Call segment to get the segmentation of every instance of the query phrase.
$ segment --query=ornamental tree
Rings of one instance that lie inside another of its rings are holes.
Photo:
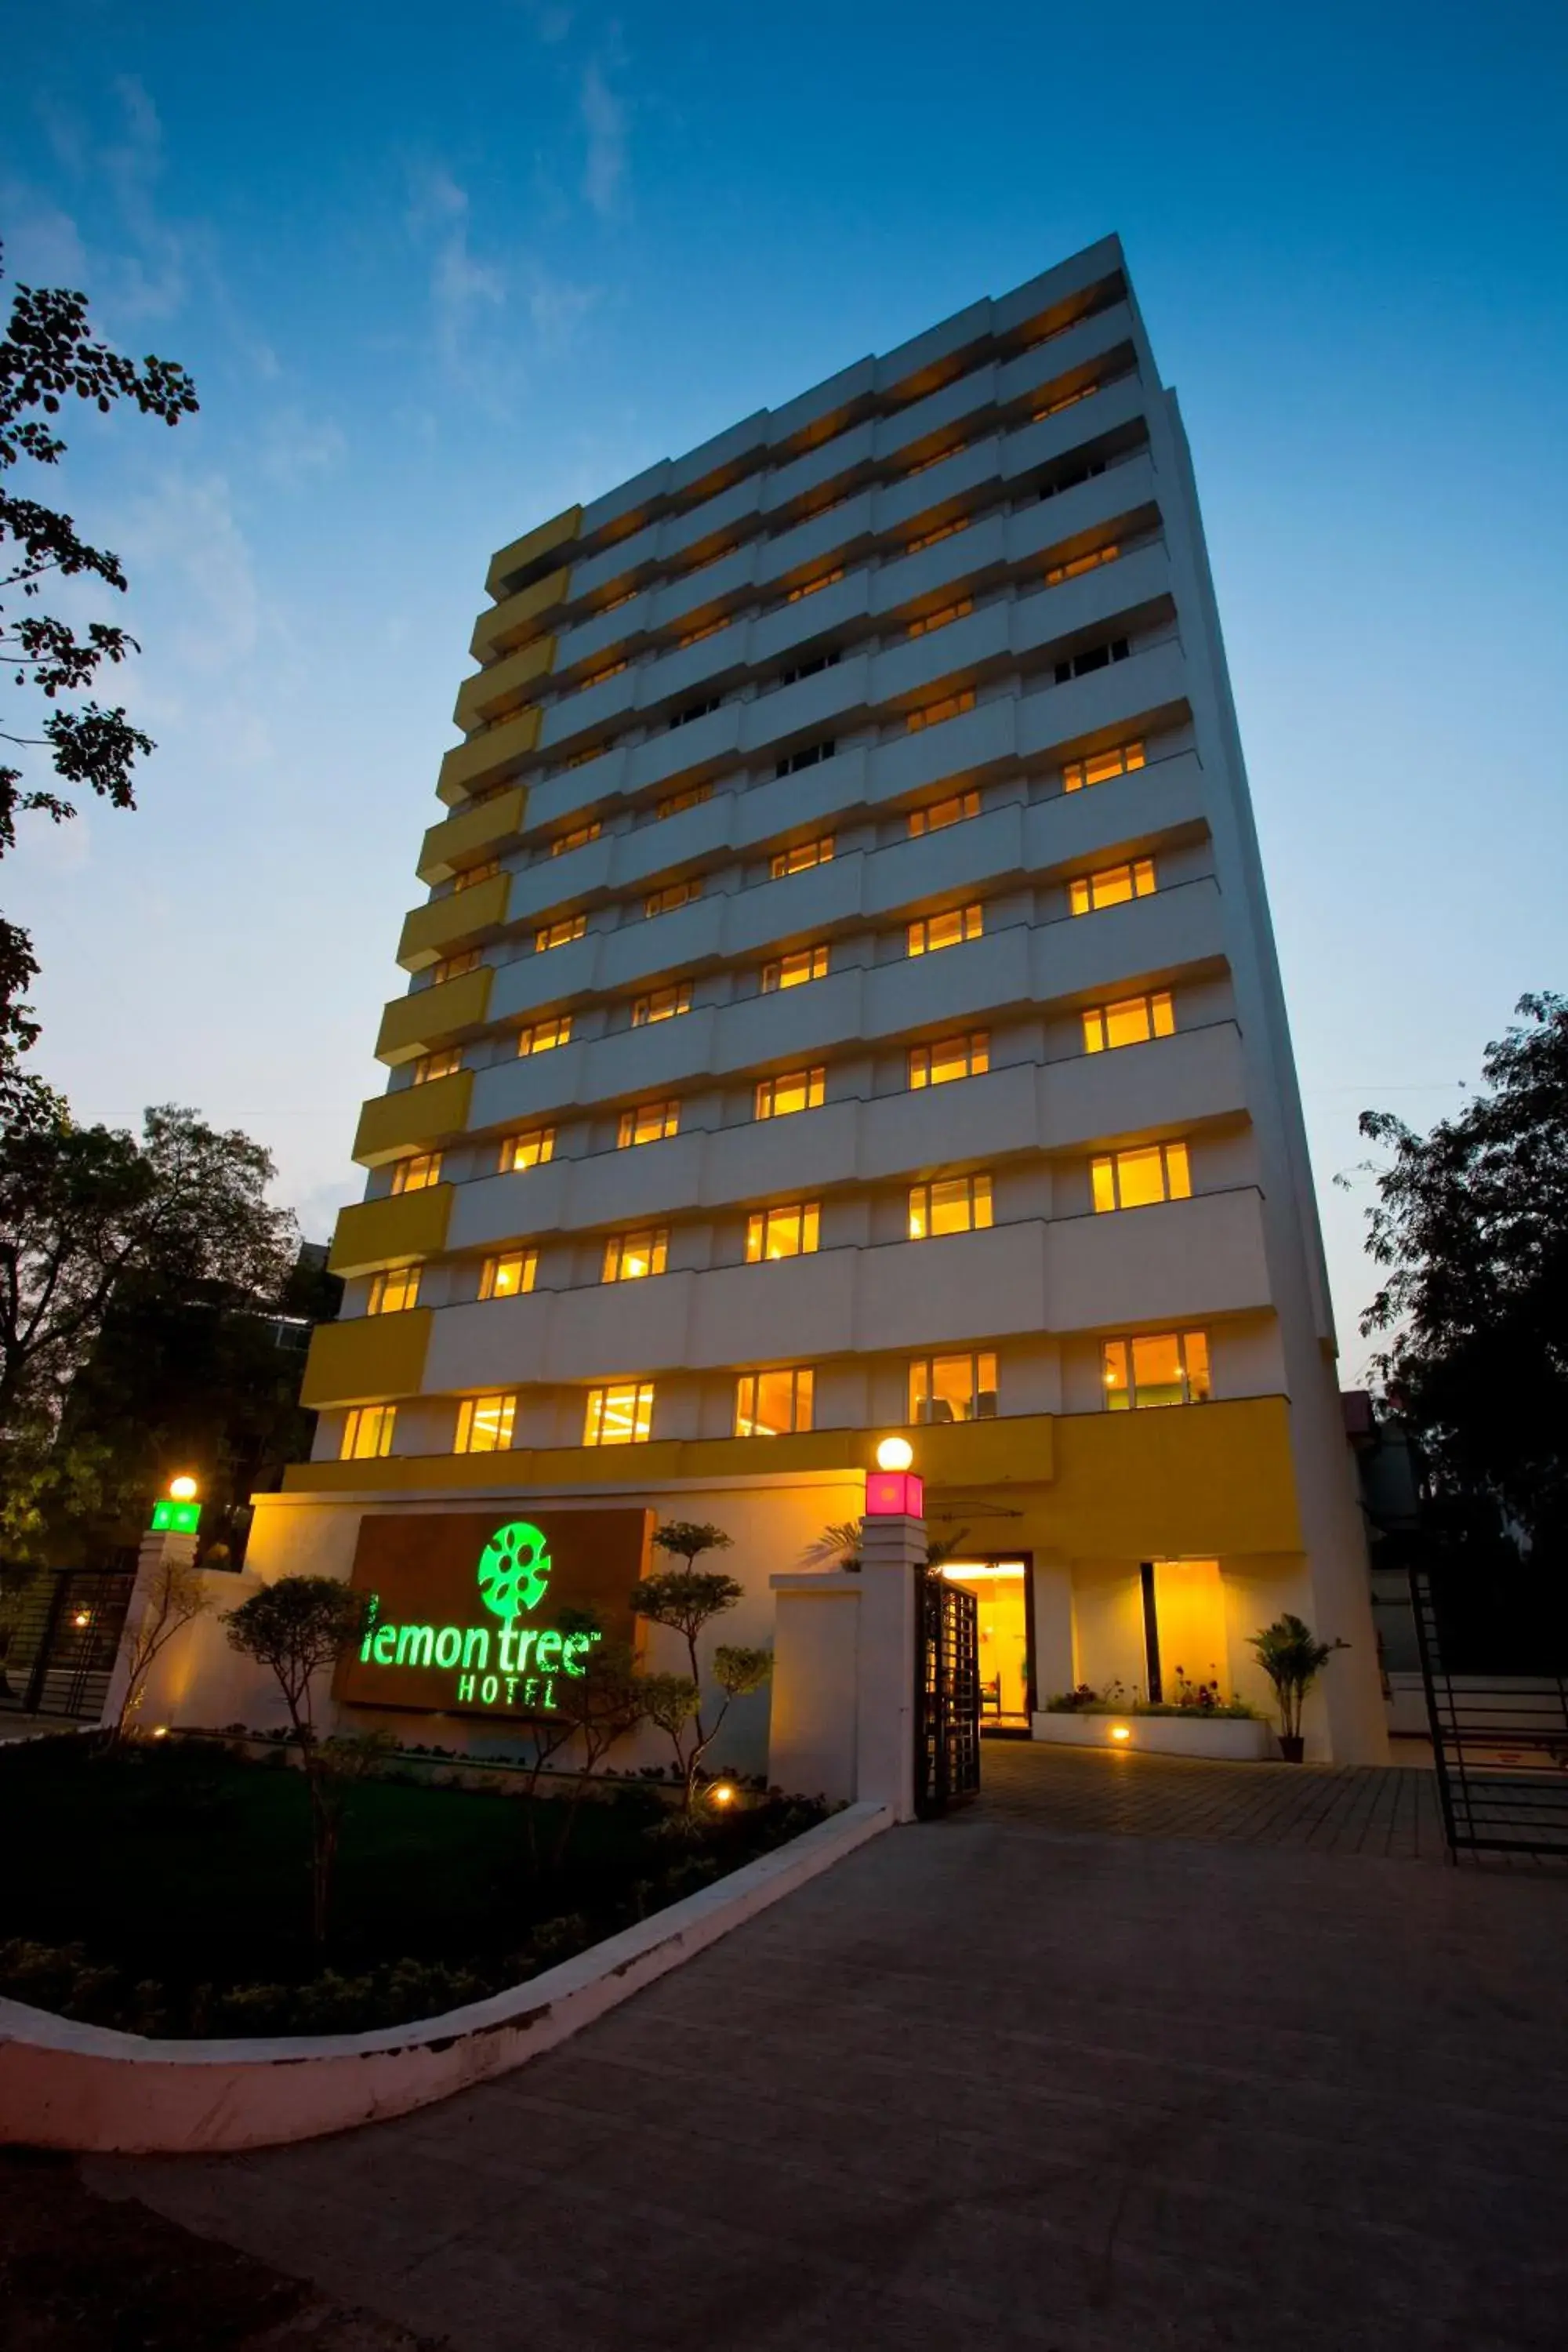
[[[731,1539],[717,1527],[676,1521],[655,1530],[654,1544],[688,1560],[687,1568],[670,1570],[642,1580],[630,1596],[635,1613],[673,1631],[686,1645],[688,1674],[655,1678],[663,1685],[647,1706],[648,1716],[671,1740],[687,1813],[692,1809],[700,1764],[721,1729],[733,1701],[764,1685],[772,1671],[772,1651],[731,1644],[715,1649],[711,1673],[722,1696],[717,1712],[704,1715],[699,1640],[708,1625],[743,1598],[743,1586],[723,1572],[700,1570],[691,1564],[705,1550],[727,1548]]]

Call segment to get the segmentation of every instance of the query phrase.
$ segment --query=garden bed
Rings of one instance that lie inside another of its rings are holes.
[[[1278,1747],[1271,1727],[1260,1718],[1194,1709],[1162,1713],[1144,1709],[1083,1708],[1040,1711],[1031,1717],[1032,1738],[1042,1742],[1181,1755],[1221,1760],[1258,1760],[1278,1758]]]

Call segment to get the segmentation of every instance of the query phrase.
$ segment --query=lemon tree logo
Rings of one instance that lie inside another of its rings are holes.
[[[547,1541],[542,1530],[529,1521],[513,1521],[498,1529],[486,1545],[479,1562],[477,1575],[481,1598],[489,1610],[510,1623],[523,1611],[535,1610],[547,1591],[552,1567]]]

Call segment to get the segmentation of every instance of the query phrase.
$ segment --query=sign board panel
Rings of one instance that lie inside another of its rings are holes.
[[[362,1522],[350,1585],[370,1601],[370,1621],[359,1649],[338,1664],[333,1695],[343,1703],[389,1709],[472,1713],[492,1717],[536,1717],[558,1712],[597,1640],[632,1642],[637,1629],[628,1597],[647,1571],[652,1513],[634,1508],[527,1511],[521,1506],[483,1512],[368,1515]]]

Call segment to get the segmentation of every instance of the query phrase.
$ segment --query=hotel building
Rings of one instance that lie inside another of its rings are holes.
[[[493,557],[428,829],[376,1049],[389,1075],[357,1126],[365,1197],[341,1214],[331,1262],[348,1280],[342,1321],[316,1333],[305,1397],[321,1413],[315,1458],[259,1505],[251,1564],[347,1570],[365,1516],[632,1505],[727,1527],[747,1599],[725,1632],[766,1639],[772,1572],[795,1569],[825,1523],[854,1517],[877,1439],[907,1431],[926,1480],[928,1519],[977,1571],[988,1712],[1005,1723],[1078,1682],[1173,1696],[1178,1675],[1263,1698],[1247,1637],[1287,1607],[1351,1645],[1322,1683],[1310,1749],[1348,1761],[1384,1757],[1383,1712],[1316,1213],[1261,867],[1187,448],[1173,394],[1163,387],[1114,239],[513,539]],[[765,1695],[744,1738],[765,1742]]]

